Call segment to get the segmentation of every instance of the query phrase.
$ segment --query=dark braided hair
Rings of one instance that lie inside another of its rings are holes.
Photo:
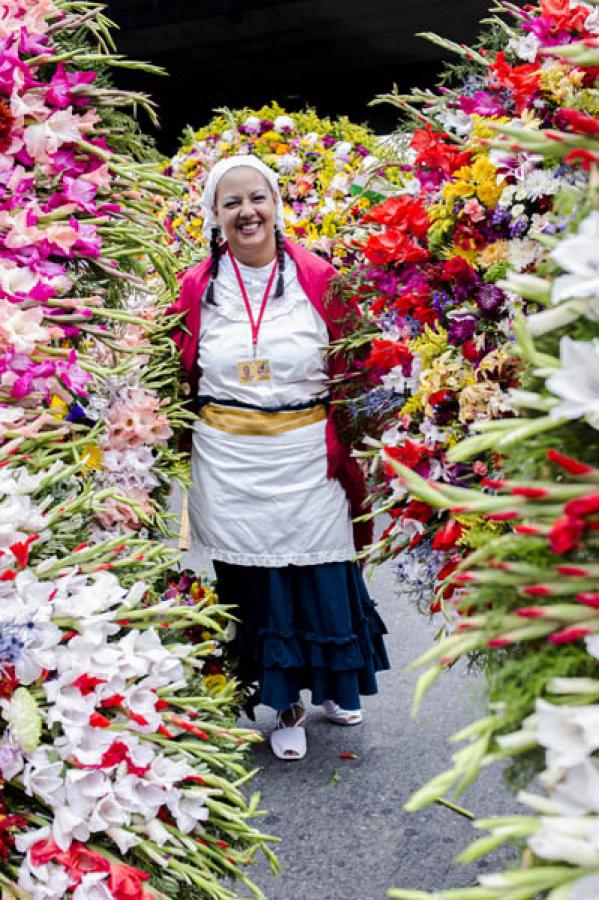
[[[206,294],[206,303],[210,305],[216,305],[214,290],[215,282],[218,275],[220,255],[220,227],[214,227],[211,231],[210,247],[211,259],[210,279]]]
[[[282,297],[284,293],[284,283],[285,255],[284,238],[279,228],[275,226],[275,237],[278,266],[278,275],[276,289],[274,296],[274,298]]]

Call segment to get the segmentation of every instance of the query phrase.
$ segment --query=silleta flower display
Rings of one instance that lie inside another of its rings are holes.
[[[357,256],[351,246],[339,240],[341,234],[352,228],[377,195],[381,179],[393,178],[393,169],[386,171],[383,161],[389,152],[366,127],[355,125],[345,118],[334,120],[319,118],[313,110],[289,113],[275,103],[256,110],[224,110],[208,124],[195,131],[189,129],[183,136],[181,148],[165,171],[184,183],[185,189],[182,199],[169,202],[166,217],[166,225],[179,252],[203,246],[200,199],[208,171],[221,157],[252,152],[278,173],[283,197],[286,233],[307,247],[320,253],[340,268],[348,267]]]
[[[164,508],[170,480],[181,477],[181,455],[174,447],[175,432],[188,418],[178,393],[177,365],[162,312],[176,291],[175,264],[165,231],[156,225],[156,205],[178,188],[160,169],[126,106],[140,103],[153,117],[153,106],[143,97],[124,93],[110,86],[111,57],[109,24],[100,5],[16,0],[3,5],[0,27],[0,769],[4,797],[0,809],[0,882],[3,896],[100,900],[188,896],[235,898],[232,882],[238,878],[258,897],[244,870],[262,848],[275,864],[266,840],[247,822],[257,803],[244,797],[237,782],[245,775],[245,751],[259,735],[234,724],[241,696],[221,654],[228,616],[210,586],[188,575],[167,576],[178,555],[168,546]]]

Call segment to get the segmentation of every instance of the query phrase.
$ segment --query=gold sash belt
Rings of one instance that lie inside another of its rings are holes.
[[[199,415],[202,420],[211,427],[231,434],[246,435],[276,435],[325,420],[327,416],[326,407],[322,404],[303,409],[279,411],[268,411],[231,407],[208,402],[201,409]]]

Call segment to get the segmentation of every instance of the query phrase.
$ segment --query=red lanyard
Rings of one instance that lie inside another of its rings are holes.
[[[277,268],[277,260],[276,256],[273,266],[262,300],[257,320],[254,319],[251,306],[243,279],[236,260],[229,249],[229,254],[233,268],[235,272],[244,302],[250,323],[252,340],[253,354],[255,359],[257,348],[259,333],[263,317]]]

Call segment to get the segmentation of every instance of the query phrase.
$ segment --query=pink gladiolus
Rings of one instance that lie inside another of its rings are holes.
[[[87,96],[74,93],[74,89],[81,85],[91,84],[97,77],[96,72],[70,72],[66,70],[63,64],[59,63],[49,83],[50,87],[45,94],[45,99],[48,105],[60,109],[65,109],[69,106],[77,107],[89,103]]]

